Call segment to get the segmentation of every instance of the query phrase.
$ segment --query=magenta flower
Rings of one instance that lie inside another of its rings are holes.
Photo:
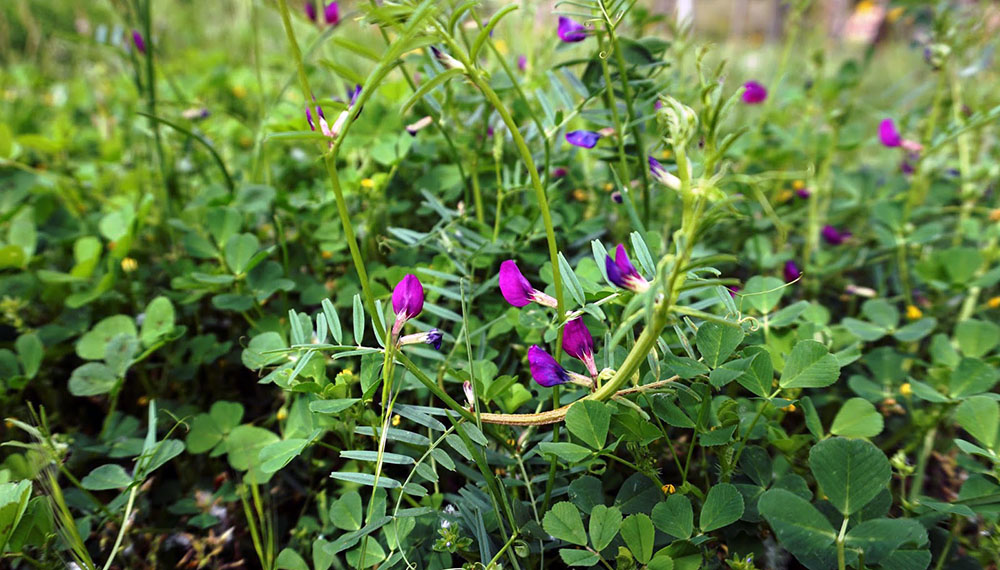
[[[619,244],[616,249],[614,260],[611,255],[606,255],[605,266],[608,278],[612,283],[619,287],[638,293],[642,293],[649,289],[649,284],[638,272],[632,264],[623,245]]]
[[[520,71],[525,72],[527,68],[528,61],[526,55],[520,55],[517,59],[517,66]]]
[[[338,2],[334,1],[325,6],[324,15],[325,22],[329,25],[337,25],[340,19]]]
[[[801,276],[801,272],[797,264],[794,261],[790,260],[785,263],[783,268],[783,272],[786,282],[791,282],[796,280]]]
[[[892,119],[884,119],[879,126],[879,137],[882,144],[887,147],[897,147],[901,146],[902,139]]]
[[[554,298],[532,287],[530,283],[521,273],[514,260],[508,260],[501,263],[499,274],[499,285],[502,295],[508,303],[516,307],[524,307],[533,301],[541,305],[555,308],[558,304]]]
[[[663,106],[663,104],[661,100],[657,99],[654,104],[654,109],[657,111],[661,110]]]
[[[795,190],[795,194],[802,199],[808,199],[811,195],[811,191],[807,188],[800,188]]]
[[[566,133],[565,137],[566,141],[575,146],[589,149],[594,147],[602,136],[600,133],[584,130],[577,130]]]
[[[408,274],[395,286],[392,296],[392,306],[397,318],[392,329],[392,336],[396,337],[406,322],[422,312],[424,300],[424,290],[418,278],[412,274]]]
[[[596,377],[598,373],[594,359],[593,348],[593,340],[591,334],[584,323],[582,318],[578,317],[566,323],[564,328],[563,347],[567,354],[582,361],[585,365],[592,378]]]
[[[563,42],[572,43],[579,42],[585,40],[587,36],[585,26],[567,17],[560,16],[558,22],[558,28],[557,32],[559,37]]]
[[[821,235],[824,240],[831,245],[837,246],[842,244],[847,238],[851,236],[851,233],[847,231],[841,231],[830,225],[825,225],[821,231]]]
[[[528,351],[528,358],[530,366],[530,371],[533,378],[540,385],[546,387],[550,387],[565,383],[570,381],[569,373],[548,353],[543,349],[536,345],[532,345]]]
[[[670,188],[676,190],[680,189],[681,185],[681,180],[673,174],[667,171],[663,165],[652,156],[648,156],[648,161],[651,174],[656,180]]]
[[[132,29],[132,37],[135,47],[139,53],[144,54],[146,53],[146,44],[144,38],[138,30]]]
[[[314,121],[308,104],[305,104],[305,114],[311,131],[315,131],[316,129]]]
[[[566,168],[562,167],[558,167],[554,169],[551,174],[551,177],[557,179],[566,176],[568,172]]]
[[[317,15],[315,3],[311,0],[307,0],[305,3],[304,8],[305,13],[308,19],[313,22],[316,22],[317,18]]]
[[[766,88],[761,84],[755,81],[749,81],[744,84],[744,90],[742,94],[742,99],[745,104],[759,104],[766,100],[768,93]]]

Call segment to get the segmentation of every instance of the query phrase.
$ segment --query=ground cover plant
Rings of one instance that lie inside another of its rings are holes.
[[[719,37],[647,2],[619,0],[508,3],[417,0],[343,2],[126,0],[98,3],[14,0],[0,5],[0,407],[6,419],[0,465],[0,566],[12,568],[253,568],[300,570],[355,568],[887,569],[996,568],[1000,562],[1000,371],[1000,209],[995,48],[1000,12],[992,2],[860,2],[845,29],[823,26],[824,2],[786,1],[774,41]]]

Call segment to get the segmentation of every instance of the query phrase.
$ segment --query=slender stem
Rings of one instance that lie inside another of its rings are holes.
[[[836,540],[836,546],[838,566],[838,570],[846,570],[845,551],[845,539],[849,518],[845,516],[838,536]]]
[[[963,519],[957,515],[952,515],[952,530],[949,534],[945,544],[940,553],[938,561],[935,565],[935,570],[942,570],[947,559],[952,545],[960,532],[963,525]]]
[[[625,187],[623,194],[627,192],[630,185],[631,175],[625,150],[624,133],[618,111],[617,104],[614,97],[614,92],[608,63],[605,57],[598,56],[605,85],[605,97],[606,105],[611,112],[612,120],[615,125],[617,148],[622,180]],[[601,55],[605,53],[604,39],[598,33],[597,38]],[[649,210],[648,203],[646,205],[644,216],[648,222]]]
[[[975,206],[977,195],[971,180],[971,163],[969,138],[972,134],[968,131],[963,131],[956,138],[956,143],[959,159],[959,169],[961,180],[961,193],[962,205],[952,242],[952,246],[957,246],[961,243],[964,226]],[[963,123],[963,116],[962,89],[957,70],[949,70],[948,76],[950,79],[952,99],[951,103],[952,109],[952,119],[957,126]]]
[[[936,422],[934,427],[929,429],[924,438],[923,445],[919,454],[915,471],[913,483],[910,489],[909,498],[911,504],[914,500],[915,496],[921,493],[925,474],[926,465],[933,448],[934,442],[937,432]]]
[[[129,520],[139,486],[137,482],[132,485],[123,516],[121,526],[109,556],[102,570],[109,570],[114,560],[118,550],[121,545],[125,533],[129,525]]]

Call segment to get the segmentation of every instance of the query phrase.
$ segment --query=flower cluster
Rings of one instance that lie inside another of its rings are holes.
[[[339,7],[338,2],[334,1],[324,5],[324,20],[327,25],[334,26],[338,24],[340,20]],[[313,22],[317,22],[318,18],[316,4],[311,0],[307,0],[303,8],[308,19]]]
[[[337,138],[345,125],[352,112],[356,115],[361,110],[353,111],[358,99],[362,89],[360,85],[356,85],[354,89],[349,92],[350,98],[347,108],[342,111],[334,122],[332,126],[327,122],[326,117],[320,105],[315,106],[316,119],[315,121],[307,103],[305,110],[306,118],[311,130],[315,131],[317,122],[321,133],[330,138],[332,146],[332,140]]]

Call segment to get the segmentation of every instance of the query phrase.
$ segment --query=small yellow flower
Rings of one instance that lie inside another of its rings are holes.
[[[401,421],[401,416],[397,414],[395,415],[394,415],[391,421],[392,425],[396,426],[400,425]]]
[[[321,257],[324,259],[328,259],[332,258],[332,252],[327,250],[323,250],[321,253]]]
[[[375,183],[373,179],[369,178],[365,178],[361,180],[361,186],[367,189],[371,189],[375,187]]]
[[[610,182],[608,182],[604,184],[603,189],[608,192],[610,192],[614,190],[614,184]]]
[[[908,383],[903,383],[900,387],[900,392],[902,396],[909,397],[912,393],[912,389],[911,384],[907,382]]]
[[[134,258],[126,257],[121,260],[121,269],[127,273],[130,273],[138,269],[138,265],[137,261]]]
[[[497,50],[501,55],[505,55],[509,52],[507,44],[503,39],[499,39],[494,42],[494,44]]]
[[[996,296],[991,298],[987,301],[987,306],[990,308],[997,309],[995,308],[1000,308],[1000,296]]]
[[[663,493],[668,495],[673,494],[677,491],[674,485],[670,484],[666,484],[661,487],[661,490]]]
[[[793,189],[798,190],[805,188],[805,184],[803,180],[796,180],[792,182]]]
[[[908,305],[906,309],[906,316],[908,320],[916,320],[922,318],[923,314],[921,310],[917,306],[913,305]]]
[[[236,85],[231,88],[232,95],[239,99],[244,98],[247,94],[247,89],[240,85]]]
[[[782,408],[782,410],[786,412],[791,413],[796,411],[796,406],[793,404],[789,404],[789,405]]]
[[[578,201],[582,201],[586,200],[586,192],[582,189],[575,189],[573,192],[573,197]]]
[[[288,412],[286,408],[284,407],[280,407],[276,414],[276,417],[278,421],[284,421],[288,416]]]
[[[660,154],[660,158],[664,160],[670,159],[672,155],[672,153],[670,149],[663,149]]]
[[[780,192],[776,200],[781,203],[786,202],[793,197],[793,192],[787,189]]]

